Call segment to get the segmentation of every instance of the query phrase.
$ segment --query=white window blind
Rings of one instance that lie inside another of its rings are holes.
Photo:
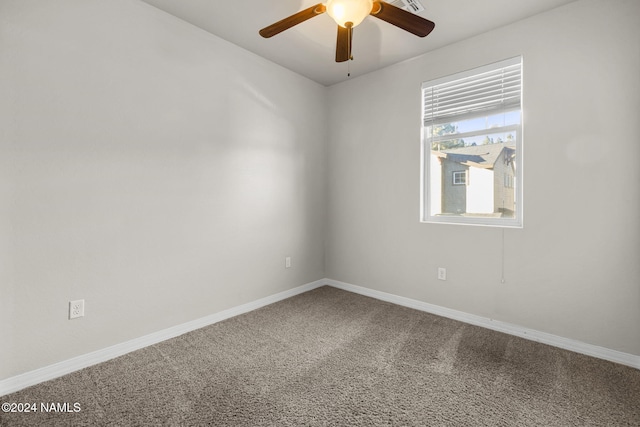
[[[461,73],[458,78],[451,81],[450,77],[445,81],[441,83],[437,80],[423,84],[423,118],[425,127],[473,116],[479,113],[484,115],[493,110],[500,111],[520,108],[521,102],[521,87],[522,73],[521,58],[517,57],[509,60]]]

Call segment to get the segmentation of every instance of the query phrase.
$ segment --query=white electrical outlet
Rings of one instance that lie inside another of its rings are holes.
[[[285,260],[285,268],[291,268],[291,257],[286,257]]]
[[[72,319],[85,316],[84,315],[84,300],[78,300],[74,301],[70,301],[69,304],[69,319]]]
[[[439,267],[438,269],[437,278],[444,281],[446,280],[446,268]]]

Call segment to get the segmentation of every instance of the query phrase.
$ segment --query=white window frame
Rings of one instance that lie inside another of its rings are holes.
[[[523,228],[523,196],[524,192],[523,185],[523,113],[524,97],[521,90],[520,101],[520,125],[508,127],[516,134],[516,169],[513,184],[517,183],[515,194],[515,214],[513,218],[474,216],[444,215],[431,215],[431,190],[429,181],[431,160],[431,141],[425,133],[425,109],[424,90],[431,87],[517,64],[521,65],[521,76],[525,74],[522,66],[523,60],[522,56],[513,58],[479,67],[459,73],[429,81],[423,83],[420,97],[422,105],[421,124],[421,197],[420,220],[424,223],[432,223],[455,224],[514,228]],[[487,130],[481,130],[478,134],[486,134]],[[486,111],[479,114],[487,115]],[[525,86],[521,82],[521,89]]]
[[[464,171],[453,171],[452,174],[453,181],[452,182],[453,185],[467,185],[467,171],[462,170]],[[455,179],[460,177],[463,179],[459,180]]]

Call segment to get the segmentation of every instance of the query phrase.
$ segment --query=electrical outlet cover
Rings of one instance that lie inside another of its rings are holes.
[[[77,300],[73,301],[69,301],[69,319],[72,319],[85,316],[84,315],[84,300]]]

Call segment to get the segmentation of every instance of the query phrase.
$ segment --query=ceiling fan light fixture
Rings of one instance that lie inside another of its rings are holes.
[[[353,28],[358,25],[369,15],[393,25],[419,37],[425,37],[436,27],[433,22],[386,2],[378,0],[327,0],[326,3],[321,3],[311,6],[266,27],[260,30],[259,34],[265,38],[269,38],[316,16],[326,13],[338,24],[336,47],[336,62],[343,62],[353,59],[351,54],[353,42]]]
[[[348,22],[352,23],[351,27],[355,27],[363,21],[366,16],[370,14],[373,6],[373,0],[328,0],[325,6],[328,14],[336,23],[342,27],[346,28]]]

